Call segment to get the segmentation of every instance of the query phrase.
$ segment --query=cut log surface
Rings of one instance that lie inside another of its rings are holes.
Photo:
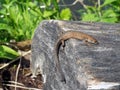
[[[105,90],[120,90],[120,24],[116,24],[98,23],[89,23],[85,22],[69,21],[49,20],[44,20],[46,21],[42,21],[36,30],[32,41],[32,48],[31,65],[31,69],[33,76],[38,75],[36,74],[41,73],[43,77],[44,85],[43,90],[95,90]],[[56,70],[55,54],[54,50],[56,41],[57,41],[61,34],[65,32],[66,31],[71,31],[69,30],[75,31],[79,31],[87,34],[92,36],[96,39],[98,40],[99,44],[97,45],[87,45],[83,42],[79,40],[74,39],[70,39],[66,41],[65,42],[65,46],[63,50],[60,46],[59,53],[59,57],[61,68],[65,76],[66,82],[61,82],[59,74]]]

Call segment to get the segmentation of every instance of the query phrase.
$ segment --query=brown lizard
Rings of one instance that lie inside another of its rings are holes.
[[[79,31],[66,31],[63,35],[62,33],[62,37],[61,35],[60,37],[57,41],[55,45],[55,50],[54,48],[55,52],[55,56],[56,64],[56,68],[60,75],[61,81],[66,83],[66,80],[63,72],[60,65],[59,56],[59,49],[62,43],[63,48],[65,46],[64,42],[69,39],[71,38],[78,39],[84,41],[88,46],[91,42],[91,44],[98,44],[98,41],[93,37],[87,34],[83,33]]]

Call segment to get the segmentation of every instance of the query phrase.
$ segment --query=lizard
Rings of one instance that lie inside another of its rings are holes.
[[[92,36],[82,32],[78,31],[67,31],[60,36],[55,44],[54,51],[55,49],[55,56],[56,64],[56,68],[59,73],[61,80],[61,81],[66,83],[65,75],[64,74],[61,68],[59,58],[59,49],[62,43],[63,48],[65,45],[65,41],[71,38],[80,40],[84,41],[87,45],[92,44],[99,44],[97,40],[93,37]]]

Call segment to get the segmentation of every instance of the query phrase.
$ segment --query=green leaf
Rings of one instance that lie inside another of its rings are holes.
[[[0,45],[0,58],[2,58],[13,59],[19,56],[19,54],[17,52],[10,48],[4,45]]]
[[[30,1],[29,3],[28,1],[28,6],[32,8],[36,7],[35,3],[33,3]]]
[[[50,1],[52,0],[47,0],[46,4],[48,5],[46,6],[50,6],[52,2]]]
[[[64,20],[70,20],[71,16],[72,16],[71,12],[69,8],[66,8],[62,10],[60,14],[61,19]]]
[[[99,17],[94,14],[90,13],[85,13],[82,18],[82,21],[99,21]]]
[[[55,11],[51,10],[45,10],[43,14],[44,19],[45,18],[49,17],[55,13]]]
[[[103,12],[103,15],[101,19],[102,22],[107,22],[112,23],[110,22],[114,23],[117,22],[117,17],[118,15],[111,9],[108,10]]]
[[[117,18],[110,18],[112,19],[108,18],[104,18],[100,20],[102,21],[101,22],[114,23],[117,21]]]
[[[103,16],[106,17],[117,17],[117,14],[111,9],[108,10],[103,12]]]
[[[9,30],[9,28],[7,24],[0,23],[0,30],[4,30],[2,29],[6,30]]]
[[[2,23],[0,23],[0,31],[4,30],[7,31],[10,35],[14,34],[10,31],[12,31],[12,29],[9,25]]]
[[[110,4],[115,1],[117,0],[105,0],[105,1],[102,6],[104,6]]]

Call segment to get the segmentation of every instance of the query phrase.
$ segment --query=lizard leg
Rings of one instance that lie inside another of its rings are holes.
[[[58,35],[60,38],[64,33],[64,31],[61,31]]]
[[[64,40],[61,40],[62,46],[63,51],[64,50],[65,44]]]

